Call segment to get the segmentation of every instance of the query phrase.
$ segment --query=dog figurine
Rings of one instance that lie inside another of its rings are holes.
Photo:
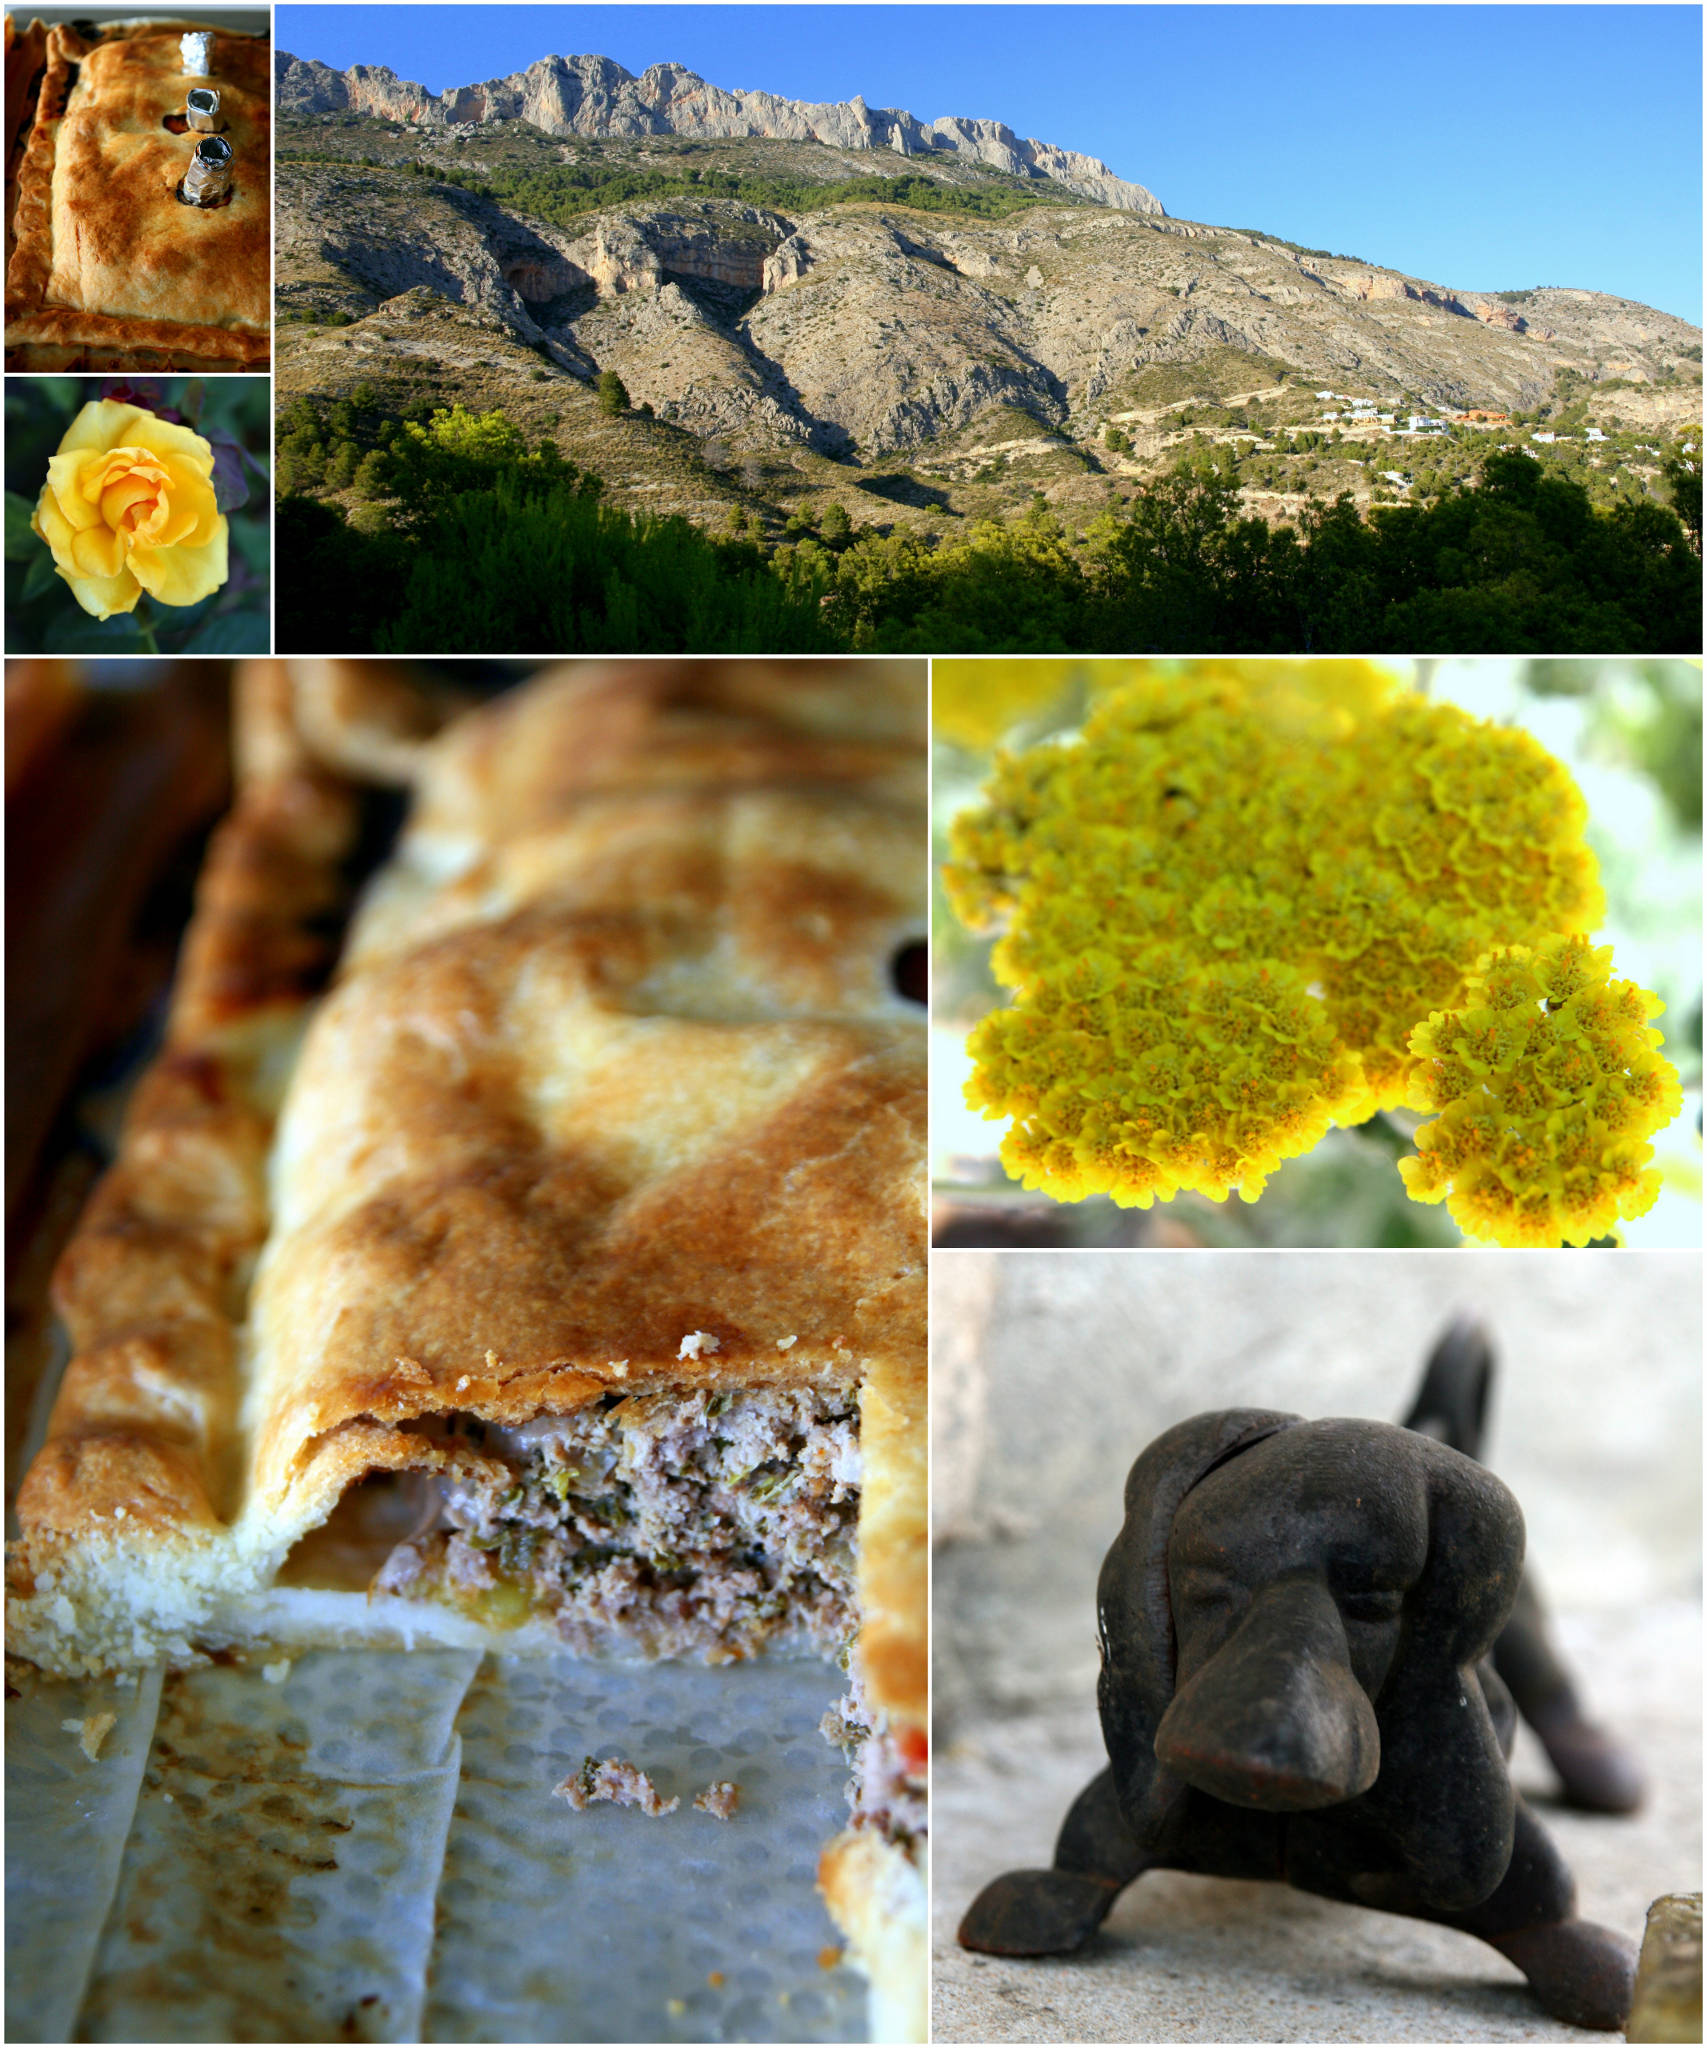
[[[1329,1898],[1440,1922],[1483,1938],[1517,1965],[1550,2015],[1581,2027],[1617,2031],[1630,2009],[1636,1951],[1618,1934],[1574,1917],[1574,1883],[1556,1847],[1514,1791],[1506,1767],[1517,1713],[1496,1652],[1522,1586],[1524,1522],[1509,1490],[1448,1437],[1479,1444],[1490,1353],[1474,1326],[1456,1325],[1437,1348],[1409,1427],[1242,1409],[1198,1416],[1166,1432],[1136,1460],[1125,1487],[1125,1521],[1098,1578],[1099,1708],[1109,1762],[1068,1811],[1050,1870],[1010,1872],[983,1889],[959,1927],[963,1947],[1009,1957],[1068,1953],[1090,1939],[1123,1888],[1152,1868],[1283,1882]],[[1561,1674],[1534,1600],[1517,1616],[1517,1653],[1505,1659],[1538,1705],[1557,1710]],[[1586,1784],[1631,1804],[1640,1777],[1592,1728]],[[1562,1727],[1586,1728],[1566,1679]]]

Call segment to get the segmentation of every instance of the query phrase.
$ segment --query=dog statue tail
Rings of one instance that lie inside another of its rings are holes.
[[[1646,1795],[1645,1773],[1630,1751],[1586,1716],[1574,1682],[1554,1645],[1532,1567],[1526,1565],[1513,1613],[1493,1647],[1493,1663],[1522,1716],[1538,1736],[1560,1780],[1568,1804],[1586,1810],[1620,1815],[1637,1809]],[[1492,1339],[1484,1324],[1459,1314],[1437,1340],[1404,1425],[1481,1462],[1495,1362]]]

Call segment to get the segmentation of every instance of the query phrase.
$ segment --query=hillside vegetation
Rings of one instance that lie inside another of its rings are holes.
[[[353,401],[324,416],[300,402],[286,418],[279,449],[282,650],[487,652],[753,650],[1277,652],[1688,651],[1700,645],[1699,467],[1677,459],[1674,486],[1680,512],[1643,504],[1596,511],[1580,487],[1519,456],[1493,456],[1475,490],[1362,518],[1349,498],[1313,504],[1296,526],[1273,527],[1239,512],[1237,490],[1212,471],[1182,470],[1075,540],[1039,499],[1010,523],[981,522],[962,538],[933,547],[910,535],[858,531],[838,506],[769,550],[743,520],[714,537],[686,522],[611,507],[598,480],[566,464],[549,437],[534,448],[505,416],[453,410],[399,423]],[[302,494],[314,482],[338,482],[356,509],[334,510]]]
[[[853,168],[845,154],[816,145],[758,144],[754,147],[670,137],[647,138],[645,145],[579,144],[569,150],[521,124],[495,138],[424,148],[403,125],[353,113],[295,117],[281,125],[280,163],[358,165],[452,185],[560,227],[611,207],[682,197],[713,197],[790,212],[809,212],[832,195],[836,201],[869,200],[968,218],[1003,219],[1035,207],[1085,203],[1053,182],[1026,180],[940,153],[928,153],[923,167],[889,175]]]

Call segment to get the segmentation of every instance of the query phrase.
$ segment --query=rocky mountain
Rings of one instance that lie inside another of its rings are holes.
[[[508,77],[433,94],[384,67],[357,65],[344,72],[279,51],[274,62],[281,115],[353,111],[432,130],[523,120],[547,135],[609,139],[667,135],[705,139],[752,138],[816,142],[843,149],[887,152],[907,158],[946,153],[981,162],[1012,176],[1047,179],[1102,206],[1159,215],[1164,208],[1145,187],[1123,179],[1094,157],[1017,135],[1002,122],[949,117],[925,124],[907,111],[869,108],[862,97],[839,103],[803,103],[762,91],[724,90],[676,63],[650,66],[639,78],[604,56],[549,56]]]
[[[277,255],[280,398],[376,390],[385,405],[499,405],[622,489],[703,518],[732,505],[777,520],[830,494],[857,506],[861,492],[913,524],[1003,513],[1039,489],[1068,516],[1087,515],[1208,440],[1233,457],[1255,508],[1285,517],[1309,494],[1401,490],[1417,441],[1340,453],[1324,415],[1349,398],[1400,412],[1580,412],[1629,448],[1577,446],[1583,464],[1648,463],[1657,490],[1658,453],[1635,448],[1701,415],[1701,331],[1653,308],[1578,287],[1477,293],[1267,236],[1091,200],[1040,178],[935,147],[872,173],[877,117],[816,136],[589,132],[662,118],[658,110],[764,97],[664,92],[688,76],[659,66],[638,80],[599,59],[550,60],[500,84],[434,98],[362,66],[342,74],[280,58],[290,89],[278,139]],[[608,369],[621,377],[632,408],[614,425],[597,411],[591,382]],[[770,102],[805,128],[851,112]],[[1485,424],[1465,427],[1459,457],[1473,471]]]

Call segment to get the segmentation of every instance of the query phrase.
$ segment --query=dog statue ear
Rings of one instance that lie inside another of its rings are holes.
[[[1124,1523],[1102,1566],[1098,1586],[1098,1630],[1102,1661],[1098,1692],[1103,1731],[1122,1813],[1143,1847],[1154,1852],[1165,1847],[1189,1789],[1157,1763],[1154,1746],[1157,1727],[1174,1694],[1176,1649],[1166,1558],[1174,1518],[1187,1495],[1207,1474],[1257,1443],[1301,1422],[1303,1417],[1274,1411],[1233,1410],[1205,1413],[1181,1423],[1157,1438],[1136,1460],[1126,1482]]]
[[[1378,1709],[1383,1761],[1379,1778],[1360,1804],[1361,1818],[1377,1828],[1396,1852],[1404,1874],[1392,1881],[1407,1896],[1440,1911],[1466,1911],[1489,1896],[1504,1876],[1512,1853],[1515,1799],[1504,1757],[1499,1719],[1509,1717],[1508,1703],[1485,1694],[1480,1667],[1509,1614],[1521,1577],[1525,1541],[1521,1509],[1506,1487],[1486,1469],[1442,1444],[1420,1441],[1429,1511],[1429,1549],[1426,1573],[1407,1606],[1405,1646],[1382,1688]],[[1380,1907],[1385,1900],[1372,1894],[1365,1902]]]

